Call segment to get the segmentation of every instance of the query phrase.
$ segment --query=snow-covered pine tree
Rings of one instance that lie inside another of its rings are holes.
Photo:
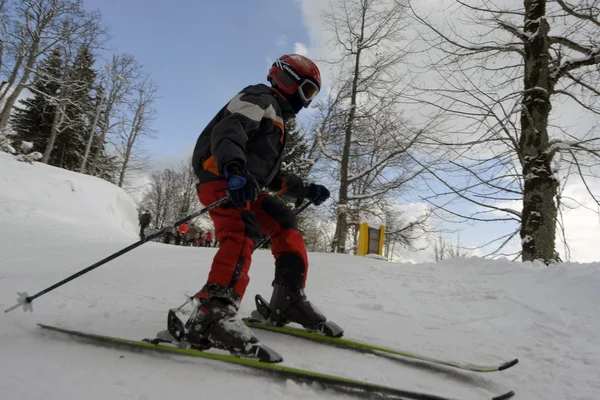
[[[282,170],[293,173],[306,181],[313,165],[313,161],[307,157],[310,149],[309,145],[299,128],[296,119],[290,119],[285,123],[286,135],[286,145],[284,151],[284,157],[282,163]],[[297,215],[298,225],[299,229],[304,235],[305,231],[307,211],[306,213]],[[290,202],[290,198],[282,196],[282,200]]]
[[[93,68],[94,58],[89,49],[84,46],[78,52],[74,60],[68,82],[68,101],[65,107],[66,128],[57,138],[54,149],[55,165],[78,172],[85,149],[95,109],[94,97],[92,93],[95,87],[96,72]]]
[[[66,69],[63,55],[58,47],[51,52],[38,68],[34,84],[30,90],[33,95],[20,101],[11,120],[11,125],[16,134],[12,136],[14,148],[19,152],[27,142],[33,143],[32,152],[44,153],[49,141],[57,105],[61,101],[66,103],[64,110],[65,117],[53,145],[48,164],[72,170],[78,170],[85,147],[97,101],[98,101],[95,81],[97,73],[92,67],[94,62],[93,56],[87,48],[82,48],[78,53],[69,72],[68,81],[64,76]],[[103,154],[99,163],[100,177],[110,181],[115,167],[114,158]],[[66,93],[67,99],[60,98]],[[96,143],[91,149],[95,152]]]
[[[30,90],[33,95],[19,101],[19,105],[15,107],[13,116],[11,122],[12,127],[16,134],[12,138],[15,149],[20,148],[22,142],[33,142],[33,151],[42,152],[45,150],[49,137],[56,106],[54,99],[56,98],[60,89],[60,81],[64,68],[61,55],[59,50],[55,48],[41,64],[38,70],[35,82]]]
[[[297,119],[291,119],[285,122],[286,136],[286,145],[284,151],[285,152],[282,164],[282,170],[292,172],[305,180],[307,178],[313,164],[311,160],[306,157],[309,151],[309,146],[303,135],[298,128]]]

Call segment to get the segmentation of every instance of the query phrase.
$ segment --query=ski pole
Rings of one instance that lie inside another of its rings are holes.
[[[17,304],[5,310],[5,314],[22,306],[24,311],[33,311],[31,303],[37,298],[89,272],[114,259],[136,248],[149,241],[162,235],[167,231],[201,215],[212,209],[221,205],[230,200],[227,196],[176,222],[172,226],[168,226],[141,240],[128,246],[117,252],[64,279],[49,287],[29,297],[26,292],[18,292]]]

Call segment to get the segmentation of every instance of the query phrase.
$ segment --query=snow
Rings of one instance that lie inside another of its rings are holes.
[[[21,150],[26,153],[33,149],[33,143],[31,142],[26,141],[22,141],[21,146]]]
[[[475,258],[456,258],[439,263],[403,264],[351,256],[311,253],[307,294],[329,318],[344,327],[348,338],[453,360],[492,364],[519,356],[520,364],[500,373],[478,374],[409,361],[396,361],[355,353],[269,332],[255,331],[260,340],[284,355],[284,364],[412,390],[425,391],[467,400],[486,399],[510,389],[517,391],[516,399],[595,399],[600,397],[600,314],[600,263],[564,263],[549,268],[540,263],[523,263]],[[0,317],[0,394],[6,399],[161,399],[170,398],[229,399],[351,399],[346,395],[312,385],[269,379],[248,369],[212,361],[142,353],[87,344],[60,334],[37,329],[37,322],[134,339],[150,336],[165,328],[167,309],[181,305],[186,295],[202,287],[216,248],[181,248],[157,243],[149,243],[35,300],[33,314],[16,310]],[[134,203],[122,190],[97,179],[43,165],[19,163],[8,154],[0,154],[0,306],[3,310],[15,304],[17,292],[34,293],[137,240],[137,216]],[[257,250],[251,272],[252,279],[240,311],[243,316],[251,313],[255,292],[269,298],[274,265],[268,250]]]
[[[577,145],[581,143],[577,141],[567,141],[557,140],[552,142],[544,152],[544,153],[548,154],[553,153],[557,151],[564,150],[568,150],[572,147]]]

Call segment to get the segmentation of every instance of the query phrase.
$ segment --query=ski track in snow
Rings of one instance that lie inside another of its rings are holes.
[[[600,263],[587,264],[567,263],[549,268],[542,265],[478,259],[454,259],[435,264],[397,264],[343,255],[311,254],[307,293],[326,315],[345,329],[347,338],[451,360],[493,364],[518,356],[520,364],[500,373],[478,374],[406,360],[390,360],[370,355],[364,355],[256,329],[257,337],[284,356],[284,364],[406,389],[439,394],[467,400],[485,399],[510,389],[517,391],[516,399],[592,400],[600,398],[600,321],[598,307],[600,300]],[[171,397],[213,399],[347,399],[352,397],[318,386],[265,378],[255,371],[214,361],[159,354],[148,354],[87,344],[58,333],[37,329],[38,322],[102,334],[136,339],[151,336],[165,327],[167,310],[180,304],[203,285],[216,249],[188,248],[149,243],[34,301],[33,315],[19,310],[0,316],[0,394],[6,399],[162,399]],[[13,306],[18,291],[36,292],[137,240],[137,217],[134,203],[122,191],[100,180],[42,165],[23,164],[0,152],[0,308]],[[255,252],[250,284],[239,314],[246,317],[252,311],[254,293],[269,297],[274,263],[268,250]]]

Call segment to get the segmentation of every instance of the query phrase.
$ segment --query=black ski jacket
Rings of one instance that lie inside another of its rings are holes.
[[[259,84],[247,87],[230,100],[209,123],[202,132],[198,139],[193,153],[192,164],[200,183],[223,179],[226,166],[231,163],[237,163],[254,176],[260,185],[276,192],[294,197],[306,197],[306,186],[300,178],[291,173],[280,171],[286,140],[284,117],[288,117],[286,105],[275,90],[263,84]]]

